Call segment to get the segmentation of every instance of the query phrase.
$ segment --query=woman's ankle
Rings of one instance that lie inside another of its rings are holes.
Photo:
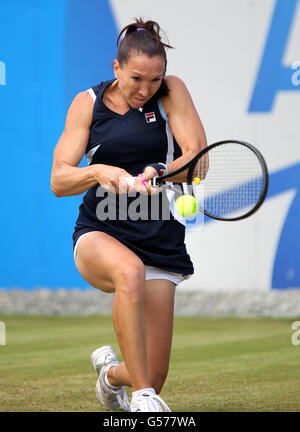
[[[123,384],[116,378],[115,373],[118,366],[113,366],[108,370],[107,374],[107,378],[109,383],[110,384],[115,387],[119,387]]]

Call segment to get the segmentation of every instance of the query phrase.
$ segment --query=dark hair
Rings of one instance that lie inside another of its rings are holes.
[[[166,72],[167,62],[167,58],[165,48],[174,48],[170,45],[162,41],[161,36],[162,31],[158,23],[154,21],[149,20],[145,22],[140,18],[133,23],[129,24],[122,29],[117,40],[118,52],[117,59],[120,65],[125,62],[126,63],[131,55],[140,53],[152,57],[158,55],[163,57],[165,64],[164,73]],[[160,87],[155,96],[165,96],[170,92],[164,79],[163,79]],[[125,31],[125,34],[119,45],[121,37]]]

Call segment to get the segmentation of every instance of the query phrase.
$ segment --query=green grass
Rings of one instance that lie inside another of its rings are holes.
[[[300,347],[291,344],[291,324],[293,320],[251,319],[228,318],[224,319],[177,317],[175,322],[172,354],[169,375],[161,395],[173,411],[241,411],[300,411],[300,370],[299,365]],[[7,333],[7,346],[0,346],[0,411],[102,411],[94,395],[96,376],[90,362],[90,354],[98,345],[111,344],[115,349],[116,353],[120,356],[110,316],[75,317],[2,316],[0,320],[5,321]]]

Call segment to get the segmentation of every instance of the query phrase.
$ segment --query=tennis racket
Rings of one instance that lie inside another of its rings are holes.
[[[149,183],[154,187],[163,188],[173,190],[178,193],[192,195],[196,198],[199,210],[209,217],[224,221],[234,221],[243,219],[255,213],[260,207],[265,199],[268,187],[268,170],[264,158],[257,148],[246,142],[234,140],[227,140],[218,142],[208,146],[186,164],[177,170],[160,177],[154,177]],[[174,184],[176,177],[180,179],[181,186]]]

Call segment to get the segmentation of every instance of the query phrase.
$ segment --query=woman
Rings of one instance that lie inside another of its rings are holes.
[[[92,363],[98,374],[96,394],[101,404],[107,409],[115,410],[120,408],[133,411],[170,411],[159,395],[168,374],[172,338],[175,286],[194,272],[184,244],[185,227],[172,210],[173,201],[172,192],[167,194],[168,212],[169,217],[151,217],[149,208],[147,218],[133,218],[128,214],[121,216],[123,209],[118,199],[114,201],[113,213],[105,213],[103,203],[108,199],[124,197],[124,193],[136,191],[150,200],[152,189],[147,182],[154,176],[173,171],[185,163],[206,146],[205,132],[187,89],[182,81],[174,76],[165,76],[167,62],[165,47],[171,47],[161,41],[159,25],[152,21],[145,22],[140,19],[124,28],[118,37],[118,55],[114,63],[115,79],[107,81],[77,95],[72,103],[67,115],[65,128],[55,149],[51,182],[52,190],[57,197],[80,194],[87,191],[83,199],[73,236],[75,261],[78,271],[90,285],[107,293],[114,293],[113,312],[113,324],[124,361],[119,362],[110,346],[103,346],[92,353]],[[85,152],[90,166],[77,168]],[[129,405],[124,386],[132,386],[132,399]],[[124,178],[136,177],[133,187]],[[129,194],[126,211],[134,201]],[[164,202],[159,193],[160,206]]]

